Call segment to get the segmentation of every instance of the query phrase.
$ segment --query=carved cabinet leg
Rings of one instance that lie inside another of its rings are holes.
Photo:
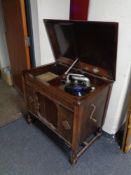
[[[96,131],[95,136],[99,136],[98,137],[102,135],[102,129],[100,128],[98,128],[97,133]]]
[[[29,125],[30,124],[33,122],[33,119],[30,113],[28,113],[26,117],[26,119]]]
[[[74,152],[73,151],[70,157],[69,161],[71,164],[72,165],[76,164],[77,162],[77,154]]]

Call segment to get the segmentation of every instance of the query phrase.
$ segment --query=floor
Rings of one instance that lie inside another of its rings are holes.
[[[46,133],[46,128],[41,127],[38,121],[30,125],[26,122],[24,118],[22,118],[4,127],[0,128],[0,174],[3,175],[99,175],[117,175],[115,174],[124,175],[131,175],[131,152],[125,154],[121,152],[118,145],[113,138],[110,138],[106,136],[103,136],[92,145],[78,161],[76,165],[72,166],[69,164],[66,152],[62,150],[66,149],[59,149],[63,146],[58,141],[54,135],[52,140],[49,133],[50,132]]]
[[[1,127],[8,124],[13,121],[17,120],[18,118],[22,117],[22,113],[24,112],[25,108],[24,102],[23,99],[14,88],[10,86],[5,82],[1,79],[0,80],[0,127]]]

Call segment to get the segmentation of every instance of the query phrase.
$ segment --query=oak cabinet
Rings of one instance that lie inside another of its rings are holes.
[[[57,80],[54,85],[54,80],[48,82],[42,81],[38,78],[37,78],[39,74],[44,74],[47,67],[43,66],[44,67],[37,68],[23,72],[23,82],[25,98],[27,109],[29,113],[39,120],[55,133],[71,148],[72,152],[71,161],[75,162],[80,155],[82,154],[83,150],[87,149],[89,144],[101,135],[101,128],[104,121],[105,114],[108,102],[110,92],[112,85],[112,83],[100,79],[94,78],[93,82],[96,88],[95,91],[88,93],[84,96],[80,97],[74,96],[64,91],[64,87],[61,87],[61,80],[60,76],[55,78]],[[57,66],[54,64],[49,65],[47,69],[52,70],[52,67]]]
[[[100,136],[106,113],[112,85],[115,80],[116,64],[117,44],[118,24],[111,22],[91,22],[79,21],[57,20],[46,19],[44,22],[50,43],[56,60],[53,63],[28,70],[23,71],[23,83],[25,99],[28,112],[43,123],[68,145],[72,153],[70,159],[71,163],[75,163],[76,161],[95,140]],[[67,86],[71,88],[71,92],[67,91]],[[78,94],[71,93],[78,89]],[[72,79],[74,75],[76,79]],[[84,89],[84,93],[80,92]]]

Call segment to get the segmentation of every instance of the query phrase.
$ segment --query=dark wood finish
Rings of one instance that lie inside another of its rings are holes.
[[[44,24],[46,28],[49,40],[56,60],[62,60],[63,62],[63,57],[69,58],[69,59],[74,61],[77,57],[78,58],[78,62],[79,68],[99,76],[104,76],[109,79],[114,81],[115,80],[116,68],[117,46],[118,27],[118,23],[110,22],[101,22],[85,21],[61,20],[57,20],[45,19]],[[67,62],[69,62],[68,59]],[[104,74],[101,73],[103,72]]]
[[[28,45],[26,41],[28,35],[27,30],[26,20],[25,5],[25,1],[23,0],[2,0],[3,11],[5,24],[6,36],[7,43],[9,55],[11,66],[12,73],[13,77],[13,82],[16,88],[20,89],[22,92],[22,77],[21,79],[22,72],[24,69],[28,69],[31,67],[30,62],[29,46]]]
[[[71,0],[70,5],[70,19],[73,20],[87,20],[88,14],[88,12],[89,0]]]
[[[118,23],[89,22],[54,20],[47,20],[44,21],[56,60],[54,63],[29,70],[23,71],[23,85],[26,103],[28,112],[38,119],[44,124],[66,143],[70,148],[72,153],[70,159],[70,161],[73,165],[77,160],[98,137],[100,137],[103,124],[110,95],[112,85],[115,77],[116,54]],[[62,81],[69,75],[64,74],[76,60],[78,61],[70,71],[70,73],[77,74],[83,74],[85,79],[89,78],[94,90],[87,92],[82,96],[75,96],[65,91],[65,82]],[[53,79],[48,80],[39,78],[45,76],[53,75]]]
[[[122,146],[122,150],[126,153],[131,149],[131,94],[130,97],[128,107],[127,116],[126,123],[124,131],[124,134]]]
[[[72,150],[72,154],[70,160],[71,163],[75,163],[80,155],[99,137],[101,132],[101,128],[103,123],[108,102],[109,94],[112,84],[107,80],[103,80],[100,78],[92,76],[87,73],[96,89],[94,92],[87,93],[85,96],[78,97],[70,94],[64,91],[64,86],[61,81],[63,73],[68,66],[63,64],[58,63],[54,63],[46,66],[40,66],[42,67],[32,69],[28,71],[24,71],[23,76],[23,83],[25,98],[26,103],[28,112],[38,119],[44,124],[61,138]],[[55,73],[61,66],[61,72],[58,71],[58,77],[48,82],[40,80],[37,76],[44,73],[48,71]],[[79,70],[75,69],[72,69],[72,72],[79,73]]]

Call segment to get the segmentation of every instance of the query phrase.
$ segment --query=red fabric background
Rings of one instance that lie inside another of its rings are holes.
[[[70,20],[87,20],[88,14],[88,12],[89,0],[71,0],[70,5]]]

